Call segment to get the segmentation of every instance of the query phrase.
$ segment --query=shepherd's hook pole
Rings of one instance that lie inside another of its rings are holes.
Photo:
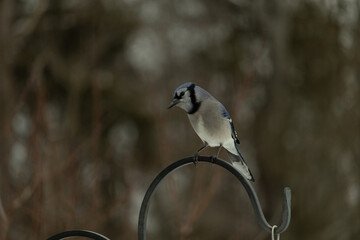
[[[204,156],[198,156],[198,162],[205,162],[215,164],[220,166],[224,168],[234,175],[242,184],[246,191],[249,196],[257,220],[260,226],[266,231],[273,234],[277,234],[277,236],[286,230],[290,223],[291,215],[291,191],[289,187],[284,188],[284,196],[282,218],[282,222],[277,228],[277,225],[270,225],[265,218],[259,201],[257,195],[250,182],[246,179],[230,164],[220,159]],[[193,163],[193,157],[189,157],[177,161],[173,163],[167,167],[157,175],[151,184],[146,193],[143,200],[140,211],[138,223],[138,240],[146,240],[146,223],[148,211],[151,200],[153,193],[158,185],[168,174],[177,169],[183,166]]]

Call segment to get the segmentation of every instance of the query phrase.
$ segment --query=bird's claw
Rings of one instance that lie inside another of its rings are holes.
[[[217,157],[218,156],[211,156],[211,163],[214,164]]]
[[[199,156],[199,155],[197,152],[193,157],[193,162],[196,168],[198,162]]]

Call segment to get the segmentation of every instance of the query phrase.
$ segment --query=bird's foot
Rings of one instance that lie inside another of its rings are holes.
[[[216,159],[217,159],[217,156],[212,155],[211,158],[211,163],[214,164]]]
[[[193,162],[196,168],[198,162],[199,156],[198,152],[197,151],[193,157]]]

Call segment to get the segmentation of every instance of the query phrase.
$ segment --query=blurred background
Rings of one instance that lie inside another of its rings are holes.
[[[289,229],[281,236],[285,239],[357,239],[360,234],[360,0],[307,0],[303,1],[265,0],[51,0],[0,0],[0,239],[43,239],[65,230],[86,229],[98,232],[112,239],[137,239],[137,220],[142,199],[153,178],[166,166],[179,159],[192,155],[203,144],[191,128],[185,113],[178,109],[167,110],[175,88],[185,82],[193,81],[210,92],[225,105],[233,120],[241,142],[240,148],[256,179],[254,185],[268,221],[273,224],[281,223],[283,187],[290,186],[293,194],[292,219]],[[152,202],[148,220],[148,239],[271,239],[259,226],[246,193],[238,181],[219,167],[208,164],[183,167],[166,178],[159,186]],[[211,155],[215,150],[210,148],[202,154]],[[223,151],[220,158],[227,159]]]

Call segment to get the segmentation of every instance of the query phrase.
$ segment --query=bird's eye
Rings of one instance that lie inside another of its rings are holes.
[[[185,92],[176,92],[174,96],[174,98],[179,99],[180,99],[184,96]]]

